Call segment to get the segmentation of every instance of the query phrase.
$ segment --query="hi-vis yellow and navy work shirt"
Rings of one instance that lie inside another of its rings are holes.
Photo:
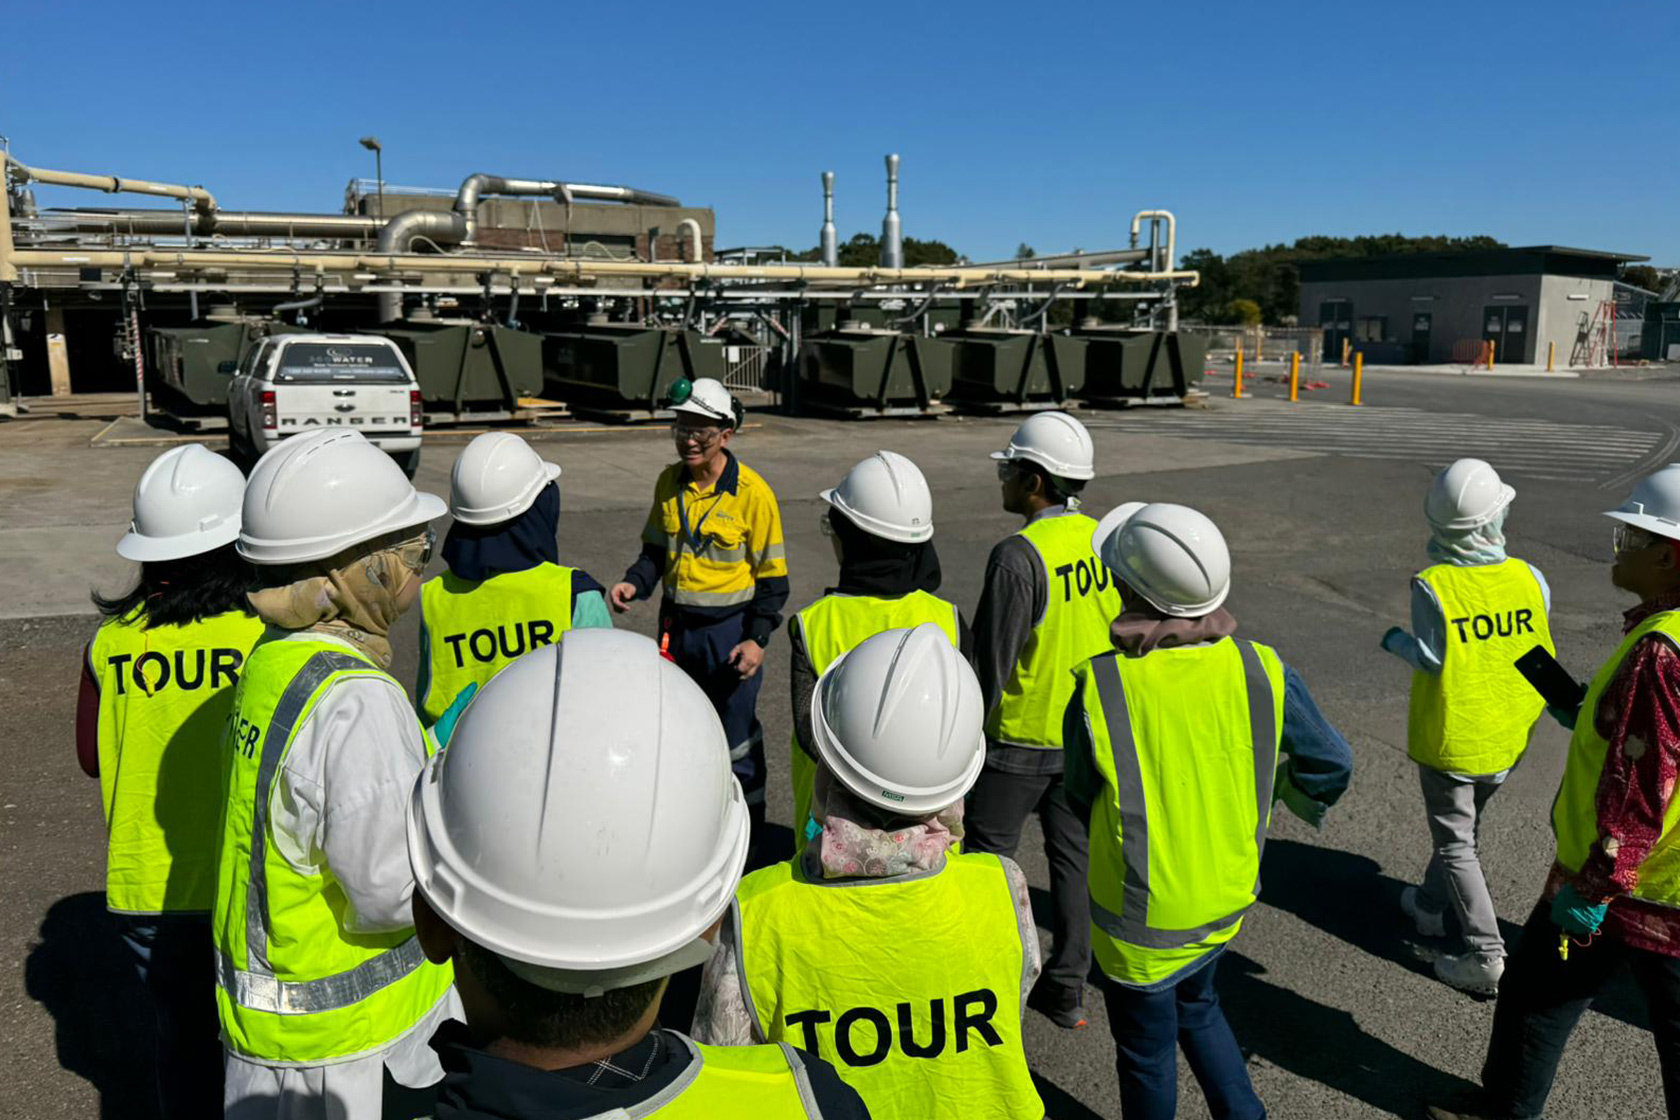
[[[761,476],[726,451],[727,465],[714,485],[699,489],[680,462],[667,467],[656,482],[654,498],[643,532],[643,552],[625,576],[643,598],[650,594],[655,581],[662,582],[665,603],[681,614],[721,619],[747,610],[752,616],[746,633],[763,642],[775,628],[788,594],[785,546],[779,508],[774,494]]]

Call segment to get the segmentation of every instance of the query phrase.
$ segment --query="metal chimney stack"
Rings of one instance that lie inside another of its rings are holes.
[[[821,176],[824,190],[824,221],[820,235],[821,255],[822,263],[828,267],[836,267],[838,263],[838,244],[836,227],[834,221],[834,183],[835,177],[833,171],[824,171]]]
[[[886,157],[887,179],[887,210],[883,223],[880,247],[880,266],[888,268],[904,268],[904,259],[901,220],[898,211],[898,183],[899,155],[891,154]]]

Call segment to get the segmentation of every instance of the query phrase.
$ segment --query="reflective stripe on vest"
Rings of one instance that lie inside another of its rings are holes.
[[[1498,773],[1514,765],[1527,748],[1533,727],[1544,710],[1544,702],[1513,664],[1537,644],[1554,652],[1543,596],[1531,567],[1514,557],[1498,564],[1466,567],[1436,564],[1417,576],[1435,595],[1447,624],[1440,673],[1414,671],[1408,713],[1408,753],[1413,760],[1440,771],[1474,775]]]
[[[1233,937],[1259,893],[1259,866],[1269,822],[1281,733],[1282,667],[1268,647],[1225,639],[1210,646],[1160,650],[1136,659],[1108,653],[1080,669],[1096,767],[1109,788],[1092,813],[1089,882],[1094,954],[1106,974],[1124,984],[1153,986],[1187,971],[1212,949]],[[1253,812],[1253,832],[1236,833],[1229,825]],[[1178,834],[1165,845],[1151,834],[1152,823]]]
[[[656,482],[653,505],[643,531],[643,543],[664,547],[666,564],[662,579],[665,600],[675,605],[717,609],[750,603],[755,598],[758,579],[786,576],[786,551],[779,511],[773,492],[763,478],[731,455],[723,475],[705,490],[698,490],[681,462],[666,468]]]
[[[427,963],[411,930],[347,936],[341,924],[350,904],[328,866],[313,874],[300,873],[270,847],[270,810],[276,778],[297,732],[331,684],[348,676],[391,677],[365,658],[327,642],[280,640],[260,643],[253,651],[240,684],[226,742],[230,760],[213,929],[216,954],[217,1000],[224,1036],[231,1050],[256,1061],[311,1064],[362,1054],[387,1045],[417,1024],[445,994],[453,978],[450,968]]]
[[[667,1120],[710,1120],[722,1116],[750,1117],[754,1120],[821,1120],[822,1113],[810,1084],[808,1072],[798,1051],[785,1044],[727,1047],[701,1046],[678,1032],[666,1030],[665,1036],[677,1039],[689,1053],[690,1063],[672,1082],[652,1097],[627,1107],[593,1115],[586,1120],[643,1120],[652,1116]]]
[[[797,614],[806,654],[813,672],[819,677],[835,660],[873,635],[892,629],[909,628],[928,622],[938,624],[956,647],[961,643],[956,606],[919,589],[897,598],[828,594]],[[791,771],[795,807],[794,816],[796,837],[801,837],[809,814],[816,763],[799,747],[796,731],[790,739]]]
[[[809,880],[792,861],[753,872],[742,881],[728,918],[749,1010],[762,1038],[785,1041],[832,1062],[841,1078],[857,1090],[875,1117],[930,1117],[949,1113],[952,1102],[961,1102],[964,1120],[1043,1116],[1043,1108],[1026,1065],[1020,1015],[1021,989],[1027,962],[1009,879],[998,856],[949,854],[940,870],[890,879]]]
[[[422,584],[420,624],[428,653],[427,687],[419,705],[424,724],[431,726],[469,684],[484,685],[516,657],[539,646],[557,643],[571,626],[573,610],[573,569],[545,562],[525,571],[501,573],[479,582],[467,581],[449,571]]]
[[[1564,773],[1552,810],[1557,863],[1572,873],[1580,871],[1599,839],[1597,791],[1609,745],[1597,727],[1597,714],[1601,699],[1636,644],[1647,636],[1666,641],[1680,653],[1680,611],[1665,611],[1649,616],[1633,629],[1595,675],[1582,704],[1568,750]],[[1637,884],[1631,893],[1636,897],[1658,905],[1680,908],[1680,797],[1670,799],[1657,840],[1637,871]]]
[[[1066,513],[1033,521],[1017,533],[1031,544],[1044,569],[1048,597],[1043,616],[1037,620],[1004,686],[996,708],[988,714],[986,730],[990,740],[1018,746],[1061,749],[1063,716],[1073,693],[1072,671],[1085,660],[1113,650],[1109,626],[1122,609],[1116,580],[1091,550],[1091,538],[1098,523],[1085,515]]]
[[[238,610],[183,624],[146,627],[143,611],[102,623],[91,644],[88,663],[99,687],[97,742],[102,800],[107,829],[106,905],[114,912],[138,914],[209,912],[214,902],[216,843],[220,812],[221,742],[233,701],[240,666],[265,629],[261,620]]]

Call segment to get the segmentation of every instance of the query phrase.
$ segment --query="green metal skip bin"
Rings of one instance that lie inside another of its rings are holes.
[[[800,356],[800,406],[841,410],[861,415],[930,411],[950,390],[955,348],[942,338],[929,338],[847,320],[835,329],[805,338]]]
[[[1188,390],[1203,378],[1208,342],[1199,336],[1121,327],[1083,324],[1071,333],[1087,342],[1086,378],[1079,397],[1091,403],[1182,400]]]
[[[370,329],[366,333],[386,337],[397,344],[413,369],[426,410],[461,416],[511,413],[519,409],[521,399],[539,396],[543,388],[542,336],[515,328],[464,320],[411,319]]]
[[[631,323],[592,323],[569,330],[544,332],[545,379],[551,395],[560,397],[577,409],[657,411],[671,384],[681,377],[723,379],[726,368],[724,342],[693,331]]]
[[[147,385],[162,410],[179,417],[225,415],[231,375],[220,371],[224,362],[240,363],[249,349],[268,335],[295,332],[300,328],[255,317],[229,316],[201,320],[184,327],[156,327],[146,330],[147,358]]]
[[[945,335],[956,345],[957,357],[950,399],[953,404],[992,409],[1055,408],[1078,394],[1084,383],[1087,340],[1073,336],[1018,329],[968,327]]]

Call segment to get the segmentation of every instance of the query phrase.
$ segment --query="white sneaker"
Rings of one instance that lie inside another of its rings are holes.
[[[1504,958],[1500,956],[1485,956],[1473,953],[1466,953],[1461,955],[1441,957],[1434,962],[1434,971],[1439,979],[1457,989],[1474,995],[1493,996],[1497,994],[1499,982],[1504,970]]]
[[[1418,889],[1413,886],[1408,886],[1403,889],[1400,899],[1400,906],[1405,915],[1412,920],[1418,934],[1425,937],[1441,937],[1445,936],[1444,913],[1426,910],[1418,902]]]

